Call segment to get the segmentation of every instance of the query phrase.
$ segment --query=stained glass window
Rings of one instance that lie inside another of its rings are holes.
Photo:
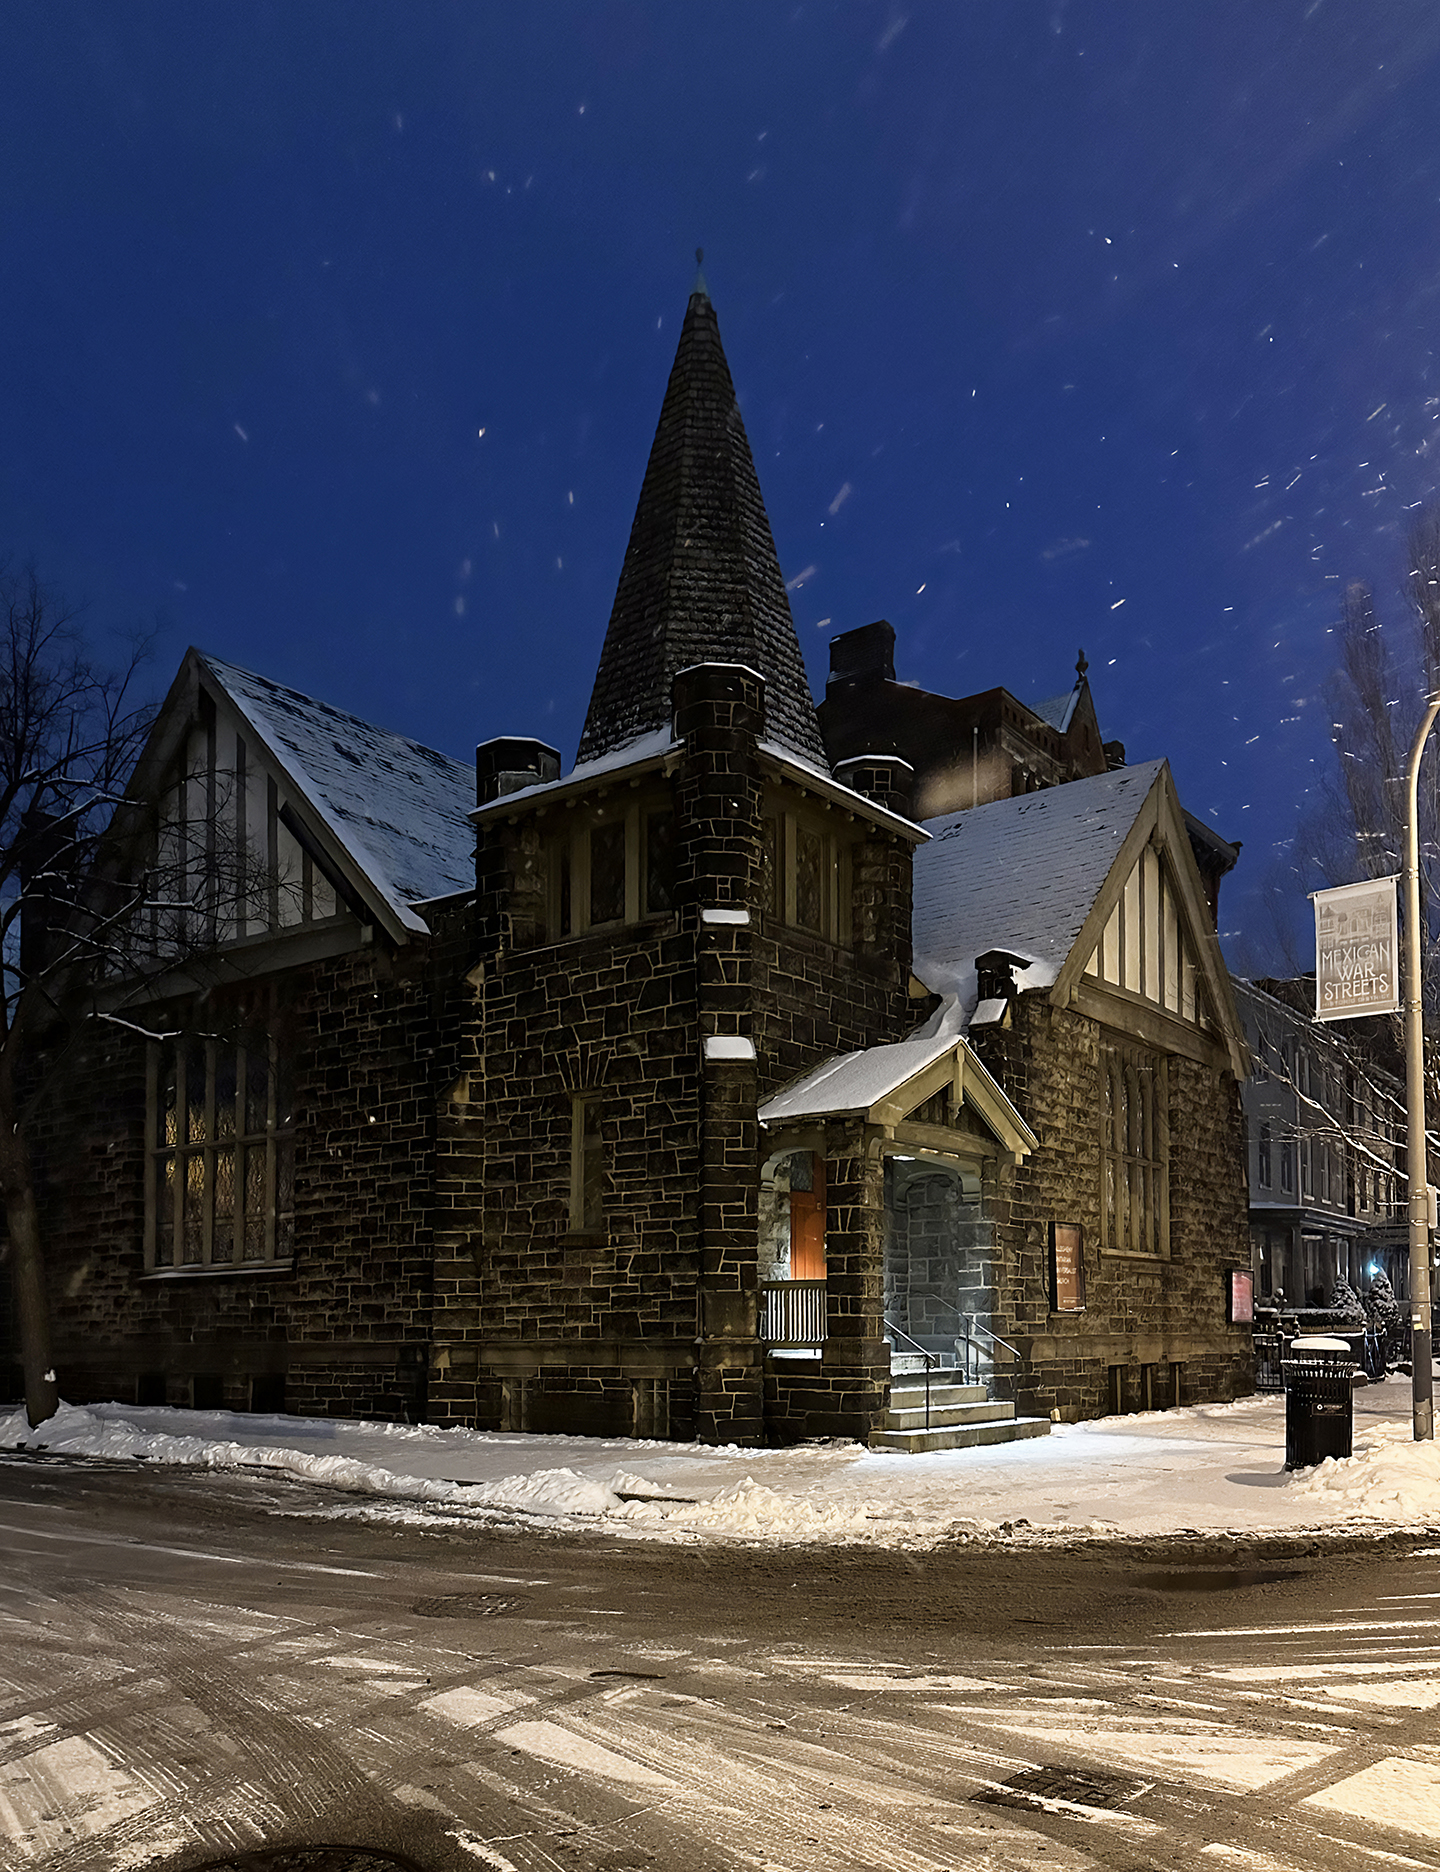
[[[290,1260],[294,1251],[294,1143],[290,1075],[276,1036],[259,1031],[237,1038],[178,1039],[152,1043],[150,1077],[150,1168],[147,1187],[147,1265],[155,1269],[220,1267]]]

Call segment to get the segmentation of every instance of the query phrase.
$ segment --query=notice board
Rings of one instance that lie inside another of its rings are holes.
[[[1085,1291],[1083,1249],[1083,1231],[1081,1225],[1052,1222],[1050,1229],[1050,1304],[1052,1312],[1079,1312],[1085,1310]]]

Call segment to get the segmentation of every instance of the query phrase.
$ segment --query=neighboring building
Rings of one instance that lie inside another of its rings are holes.
[[[829,754],[837,764],[860,753],[886,750],[902,757],[914,772],[914,810],[922,820],[1105,772],[1110,765],[1124,765],[1124,749],[1117,741],[1103,745],[1087,678],[1088,663],[1081,651],[1073,688],[1031,708],[1002,687],[956,700],[895,680],[894,627],[882,620],[832,637],[826,694],[817,711]]]
[[[859,753],[884,751],[902,758],[912,774],[911,792],[914,814],[921,822],[1000,799],[1017,797],[1125,766],[1124,744],[1102,740],[1088,679],[1088,663],[1081,649],[1073,687],[1031,707],[1001,687],[956,700],[895,679],[895,631],[883,620],[836,635],[831,641],[827,689],[817,713],[830,758],[838,766]],[[1183,817],[1209,905],[1211,925],[1217,925],[1219,884],[1237,862],[1240,850],[1185,811]]]
[[[1325,1307],[1339,1278],[1361,1294],[1377,1270],[1386,1274],[1400,1298],[1408,1294],[1408,1260],[1405,1090],[1396,1048],[1378,1020],[1325,1024],[1313,1018],[1314,979],[1236,983],[1236,999],[1254,1068],[1244,1094],[1247,1124],[1250,1227],[1257,1298],[1298,1307]]]
[[[1048,749],[1045,782],[918,823],[916,766],[946,764],[939,727],[920,762],[895,748],[895,712],[850,710],[843,750],[822,738],[713,309],[702,287],[689,302],[573,770],[542,742],[515,736],[485,742],[468,769],[214,659],[189,654],[132,791],[159,808],[155,840],[196,853],[196,903],[221,901],[207,880],[232,850],[249,906],[202,926],[201,954],[145,988],[155,1040],[112,1022],[93,1029],[39,1139],[63,1391],[422,1417],[441,1423],[750,1442],[871,1433],[885,1418],[894,1349],[915,1344],[949,1354],[963,1326],[1016,1348],[1021,1409],[1074,1417],[1248,1390],[1250,1335],[1224,1317],[1227,1270],[1248,1260],[1239,1096],[1243,1048],[1195,842],[1164,762],[1107,767],[1083,673],[1063,708],[1010,720],[1005,696],[984,719]]]

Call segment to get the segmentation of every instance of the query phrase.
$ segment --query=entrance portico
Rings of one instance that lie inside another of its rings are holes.
[[[923,1352],[952,1365],[956,1339],[970,1320],[987,1328],[994,1303],[994,1262],[988,1203],[1000,1176],[1037,1146],[1035,1136],[963,1038],[937,1016],[930,1032],[905,1041],[833,1058],[761,1106],[760,1287],[761,1336],[767,1346],[767,1417],[787,1435],[868,1435],[885,1408],[892,1365]]]

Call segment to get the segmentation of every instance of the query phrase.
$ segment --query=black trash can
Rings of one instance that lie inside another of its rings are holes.
[[[1292,1341],[1283,1365],[1286,1400],[1286,1470],[1313,1466],[1328,1458],[1348,1458],[1353,1452],[1353,1379],[1356,1367],[1346,1340],[1327,1336],[1304,1336]]]

